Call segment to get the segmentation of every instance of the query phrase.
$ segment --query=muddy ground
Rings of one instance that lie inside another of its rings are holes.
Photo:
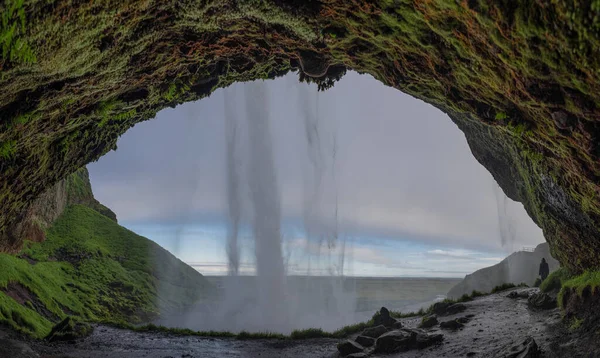
[[[462,329],[455,331],[441,330],[438,325],[429,331],[445,335],[442,344],[422,350],[417,350],[389,355],[386,357],[496,357],[506,348],[521,342],[528,336],[533,337],[541,349],[544,357],[596,357],[594,340],[586,339],[581,335],[563,326],[559,310],[533,311],[527,307],[527,299],[512,299],[505,297],[510,291],[506,291],[482,297],[466,303],[467,309],[460,314],[439,318],[443,321],[467,315],[474,315]],[[336,343],[340,340],[330,339],[290,340],[254,340],[242,341],[234,339],[225,339],[178,336],[161,333],[140,333],[103,326],[98,326],[90,337],[76,342],[47,344],[39,341],[25,343],[41,357],[55,358],[62,357],[80,358],[111,357],[126,357],[130,358],[147,357],[153,358],[180,357],[259,357],[263,358],[288,357],[337,357]],[[404,326],[411,328],[418,326],[420,318],[403,319]],[[0,346],[0,357],[10,357],[3,354]],[[383,357],[381,354],[372,357]]]

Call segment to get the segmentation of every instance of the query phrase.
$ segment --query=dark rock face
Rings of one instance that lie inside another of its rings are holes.
[[[377,325],[379,326],[370,327],[365,329],[362,333],[363,336],[374,338],[377,338],[388,331],[386,327],[382,325]]]
[[[370,337],[362,335],[359,335],[355,340],[357,343],[364,347],[370,347],[374,345],[375,343],[375,338]]]
[[[365,348],[358,343],[350,340],[345,340],[347,341],[342,342],[337,345],[338,350],[342,356],[346,356],[355,353],[361,353],[363,350]]]
[[[537,358],[541,356],[541,353],[537,344],[533,338],[527,337],[524,341],[519,344],[514,345],[503,350],[494,356],[497,358]]]
[[[422,321],[419,326],[421,328],[430,328],[438,324],[437,316],[435,315],[429,315],[431,316],[427,316],[423,317]]]
[[[36,242],[40,242],[44,241],[46,237],[44,231],[57,219],[69,205],[79,204],[89,207],[116,222],[117,218],[114,212],[99,202],[94,198],[87,169],[84,167],[59,182],[47,190],[30,205],[21,222],[13,226],[11,235]],[[14,249],[19,250],[17,245]]]
[[[555,298],[547,294],[542,292],[538,292],[531,295],[528,299],[528,303],[529,307],[536,309],[552,309],[557,307],[557,302]]]

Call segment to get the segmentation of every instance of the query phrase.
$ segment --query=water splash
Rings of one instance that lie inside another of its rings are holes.
[[[498,224],[501,242],[502,247],[514,250],[514,246],[516,238],[516,227],[514,218],[510,214],[508,208],[508,199],[500,187],[494,181],[494,192],[497,206]]]

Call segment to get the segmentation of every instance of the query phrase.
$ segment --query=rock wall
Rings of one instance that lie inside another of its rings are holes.
[[[32,203],[25,214],[24,219],[13,228],[12,236],[20,239],[11,251],[18,251],[20,244],[23,240],[27,240],[37,242],[43,242],[46,238],[45,231],[63,212],[67,206],[74,204],[79,204],[87,206],[116,222],[117,222],[116,214],[111,210],[100,203],[94,198],[87,169],[83,167],[66,178],[60,181],[47,190]]]
[[[349,0],[179,1],[125,0],[117,3],[38,0],[23,2],[8,0],[0,5],[4,17],[0,33],[9,32],[0,61],[0,251],[17,250],[23,237],[15,234],[35,199],[68,175],[116,147],[117,138],[135,124],[153,117],[158,110],[204,97],[235,82],[272,78],[297,70],[301,81],[316,82],[322,90],[330,87],[349,69],[373,75],[377,80],[430,103],[446,113],[463,130],[475,157],[489,170],[509,197],[520,201],[542,229],[554,256],[574,272],[600,268],[600,133],[600,9],[594,2],[486,1]]]
[[[468,275],[448,292],[447,296],[454,299],[458,298],[464,294],[470,294],[474,290],[482,292],[490,292],[494,287],[507,283],[511,283],[516,284],[525,283],[532,287],[537,277],[538,279],[539,265],[543,257],[549,263],[550,272],[555,271],[560,265],[558,261],[552,257],[549,251],[549,245],[546,243],[542,243],[535,248],[534,252],[519,251],[512,254],[507,257],[498,264],[478,270],[473,273]]]

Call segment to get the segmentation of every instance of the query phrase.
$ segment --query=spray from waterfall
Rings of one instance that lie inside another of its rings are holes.
[[[275,169],[266,97],[266,90],[264,82],[256,81],[245,87],[246,91],[245,101],[247,117],[249,121],[248,125],[249,153],[248,182],[250,189],[250,197],[253,210],[252,226],[255,245],[256,269],[259,306],[266,326],[276,326],[284,322],[286,313],[284,295],[284,268],[281,241],[281,215],[280,196]]]
[[[228,214],[227,219],[227,242],[228,274],[235,277],[239,274],[240,256],[240,251],[238,239],[239,233],[241,214],[241,202],[237,150],[236,152],[237,134],[237,126],[234,108],[232,104],[236,102],[236,89],[230,87],[225,90],[224,102],[224,106],[226,146],[226,172],[227,184],[226,189]]]
[[[504,194],[501,188],[494,182],[494,192],[496,200],[497,207],[498,223],[502,247],[507,248],[514,249],[514,245],[516,237],[516,228],[515,224],[514,219],[509,213],[508,208],[508,198]]]

